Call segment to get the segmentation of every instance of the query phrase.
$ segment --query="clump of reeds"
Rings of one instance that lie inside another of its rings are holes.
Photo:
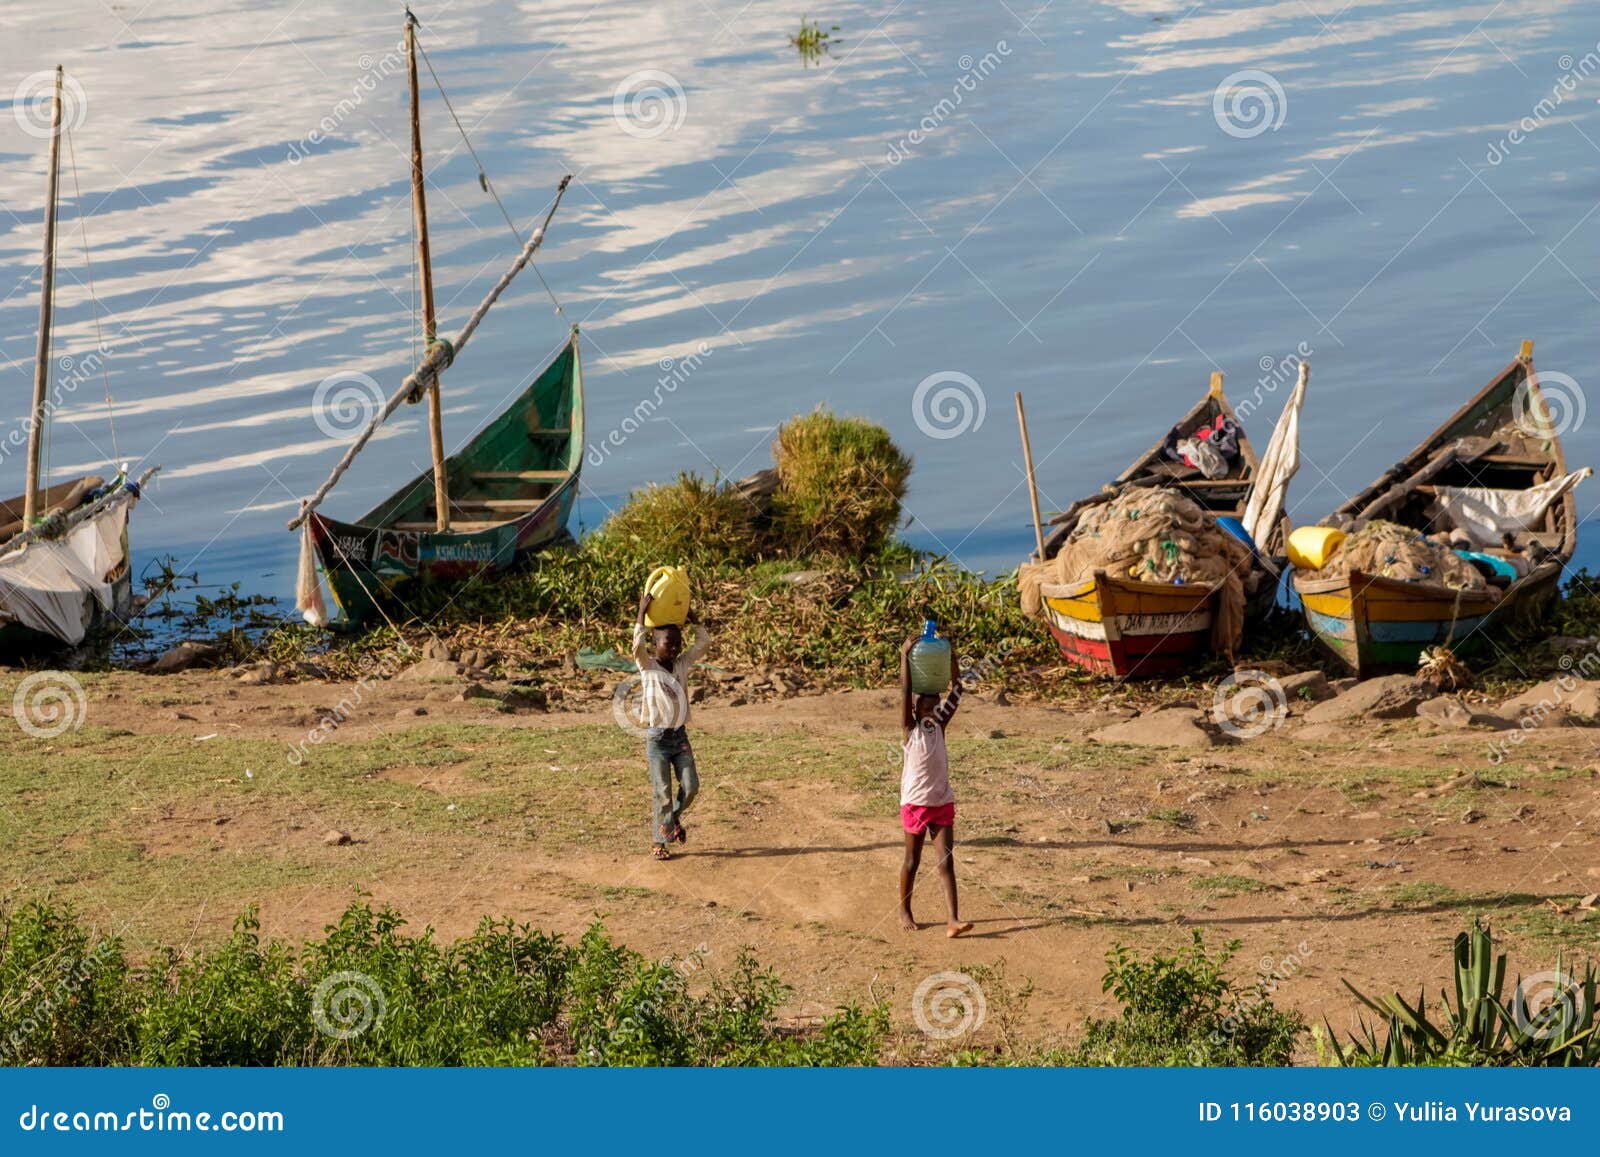
[[[838,416],[821,406],[813,413],[793,418],[780,428],[773,450],[780,482],[772,499],[771,533],[781,554],[798,558],[816,556],[865,557],[879,552],[897,528],[912,462],[894,443],[885,428],[860,418]]]

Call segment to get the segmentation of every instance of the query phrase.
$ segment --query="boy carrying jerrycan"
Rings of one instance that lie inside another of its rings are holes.
[[[687,653],[683,648],[682,627],[690,622],[688,577],[680,567],[660,567],[650,575],[640,601],[633,639],[633,654],[639,670],[640,724],[645,730],[647,760],[653,795],[652,828],[652,855],[659,860],[671,860],[670,843],[687,844],[687,832],[680,821],[699,791],[698,775],[686,727],[690,714],[689,674],[709,648],[710,635],[702,624],[695,623],[695,638]]]

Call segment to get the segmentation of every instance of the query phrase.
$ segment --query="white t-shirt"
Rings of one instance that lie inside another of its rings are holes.
[[[652,641],[652,628],[636,622],[633,643],[633,654],[639,669],[640,687],[639,725],[646,728],[673,728],[685,726],[690,718],[689,674],[710,645],[710,634],[703,625],[695,624],[693,644],[667,669],[655,657]]]

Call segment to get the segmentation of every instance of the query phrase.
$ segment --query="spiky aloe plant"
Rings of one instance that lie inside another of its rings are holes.
[[[1478,924],[1470,932],[1458,933],[1453,944],[1455,1001],[1441,991],[1441,1025],[1430,1021],[1422,992],[1414,1006],[1397,993],[1373,1000],[1344,981],[1358,1000],[1384,1018],[1377,1026],[1363,1018],[1348,1047],[1339,1047],[1330,1025],[1327,1032],[1338,1064],[1383,1066],[1472,1064],[1481,1065],[1600,1066],[1600,1034],[1596,1016],[1596,996],[1600,978],[1593,964],[1586,964],[1582,979],[1564,967],[1559,956],[1555,970],[1533,976],[1528,984],[1519,976],[1508,1003],[1503,997],[1507,956],[1495,953],[1492,933]],[[1380,1025],[1388,1031],[1380,1040]]]

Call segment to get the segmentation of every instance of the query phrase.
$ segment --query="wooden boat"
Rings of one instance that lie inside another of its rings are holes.
[[[450,582],[508,567],[563,536],[577,496],[584,443],[583,397],[577,328],[567,343],[517,400],[458,453],[445,460],[450,529],[439,531],[433,471],[429,470],[354,522],[342,522],[313,512],[307,525],[325,577],[345,620],[355,626],[371,621],[394,584],[417,577]]]
[[[1041,589],[1042,615],[1065,660],[1090,672],[1120,679],[1175,674],[1193,670],[1211,654],[1211,632],[1221,588],[1207,585],[1148,582],[1098,571],[1088,578],[1072,584],[1045,584]],[[1139,457],[1099,494],[1075,502],[1067,511],[1050,520],[1050,531],[1043,541],[1042,558],[1053,559],[1076,526],[1084,511],[1131,486],[1176,489],[1217,517],[1243,518],[1260,462],[1222,390],[1222,374],[1213,373],[1209,392],[1176,423],[1186,433],[1225,416],[1239,425],[1239,453],[1227,477],[1206,480],[1198,469],[1164,457],[1165,438]],[[1271,559],[1282,554],[1286,532],[1281,521],[1268,542],[1257,545]],[[1274,588],[1264,574],[1257,587]]]
[[[50,486],[42,463],[52,409],[51,394],[53,315],[64,74],[59,66],[55,77],[41,268],[41,298],[24,493],[0,504],[0,660],[76,645],[103,622],[124,619],[133,612],[127,517],[152,469],[137,483],[128,478],[123,466],[109,487],[100,475],[86,475]]]
[[[1578,518],[1570,490],[1546,509],[1543,526],[1523,536],[1538,544],[1543,559],[1501,593],[1453,590],[1445,585],[1407,582],[1359,572],[1322,580],[1293,579],[1309,629],[1326,648],[1360,678],[1388,670],[1415,670],[1423,648],[1446,646],[1460,656],[1482,645],[1487,629],[1535,616],[1558,590],[1562,570],[1575,550]],[[1476,486],[1521,490],[1568,473],[1558,432],[1551,426],[1532,360],[1533,342],[1523,342],[1520,355],[1404,459],[1322,521],[1348,530],[1376,517],[1430,533],[1436,529],[1428,512],[1435,486]]]
[[[440,373],[454,362],[489,308],[538,249],[570,178],[562,179],[543,225],[526,241],[519,256],[451,342],[437,337],[423,175],[415,18],[407,10],[405,33],[411,98],[412,192],[417,230],[423,329],[428,354],[351,446],[326,483],[302,507],[289,529],[305,528],[297,603],[310,622],[360,628],[389,613],[400,584],[413,579],[459,583],[509,567],[563,537],[578,493],[585,441],[579,330],[573,325],[568,341],[519,396],[457,454],[445,456],[441,416]],[[427,401],[433,466],[353,523],[330,518],[315,510],[375,430],[403,402]],[[322,604],[316,570],[319,566],[340,612],[335,622]]]

